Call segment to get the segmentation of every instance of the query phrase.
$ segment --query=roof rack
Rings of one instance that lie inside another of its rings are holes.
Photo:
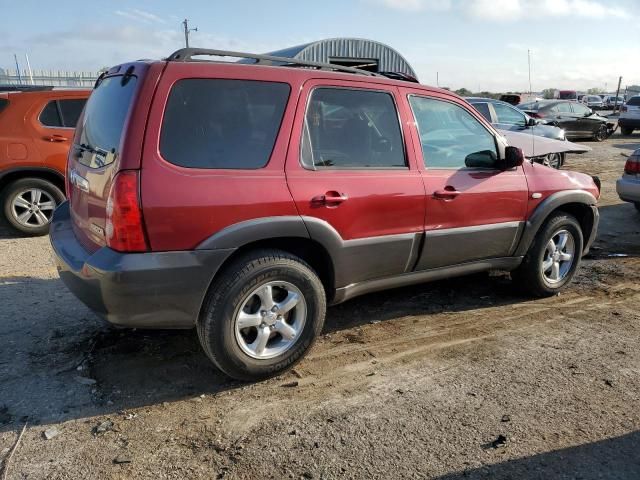
[[[370,76],[382,77],[383,75],[365,70],[328,63],[298,60],[298,59],[268,55],[229,51],[212,49],[190,48],[185,48],[175,51],[165,60],[170,61],[192,61],[194,56],[208,56],[231,57],[253,59],[257,61],[253,65],[288,66],[297,66],[351,73]]]

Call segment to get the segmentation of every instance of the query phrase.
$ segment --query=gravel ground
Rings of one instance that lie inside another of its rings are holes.
[[[600,479],[640,479],[640,315],[636,306],[640,295],[640,216],[631,205],[620,203],[614,192],[625,159],[620,155],[640,146],[638,137],[614,136],[602,144],[588,143],[594,150],[581,156],[570,156],[565,168],[599,175],[603,181],[600,236],[573,284],[559,296],[542,300],[524,298],[514,291],[506,274],[479,275],[364,296],[329,310],[325,332],[305,360],[291,372],[263,383],[245,384],[230,381],[209,364],[198,345],[195,333],[110,330],[69,294],[55,274],[47,238],[21,239],[0,225],[0,337],[5,341],[0,353],[0,460],[5,460],[25,422],[29,425],[10,462],[7,479],[277,478]]]

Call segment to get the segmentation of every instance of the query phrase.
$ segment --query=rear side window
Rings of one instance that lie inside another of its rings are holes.
[[[479,102],[481,103],[474,103],[472,104],[473,106],[487,121],[491,123],[493,122],[492,120],[490,111],[488,103],[484,102]]]
[[[640,106],[640,96],[633,96],[635,97],[631,97],[627,102],[627,105],[632,106]]]
[[[45,107],[42,111],[39,117],[41,124],[47,127],[55,127],[59,128],[63,127],[62,120],[59,113],[56,101],[49,101]]]
[[[306,112],[301,152],[301,163],[308,168],[346,168],[350,169],[371,168],[406,168],[404,148],[397,111],[392,96],[386,92],[339,88],[324,88],[317,88],[312,92]]]
[[[170,92],[164,116],[160,140],[160,152],[164,159],[176,165],[191,168],[224,169],[255,169],[264,167],[269,161],[284,113],[291,87],[285,83],[220,79],[185,79],[177,82]]]
[[[9,103],[8,99],[0,98],[0,113],[7,107]]]
[[[86,102],[86,99],[63,99],[58,101],[58,103],[62,117],[62,122],[65,127],[75,128],[83,108]]]
[[[521,127],[526,127],[526,120],[524,115],[516,109],[506,105],[498,103],[494,103],[493,105],[496,112],[498,123],[502,124],[511,125],[515,125]]]

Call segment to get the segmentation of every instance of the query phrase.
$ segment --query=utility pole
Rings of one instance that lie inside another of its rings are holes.
[[[27,67],[31,83],[31,85],[35,85],[34,79],[33,78],[33,74],[30,63],[29,59],[28,54],[25,53],[25,57],[27,65]]]
[[[616,98],[614,104],[613,114],[615,114],[618,106],[618,98],[620,91],[621,86],[622,76],[619,77],[618,85],[616,93]]]
[[[14,52],[14,58],[16,66],[18,79],[19,84],[22,84],[20,69],[17,56]]]
[[[189,36],[190,32],[194,31],[198,31],[197,27],[195,28],[190,29],[188,25],[188,19],[186,19],[181,23],[183,23],[185,40],[185,44],[186,48],[189,48]]]
[[[531,62],[530,51],[529,49],[527,50],[528,56],[528,68],[529,88],[529,96],[533,95],[532,94],[531,74]]]
[[[436,84],[438,88],[439,86],[439,72],[436,72]]]

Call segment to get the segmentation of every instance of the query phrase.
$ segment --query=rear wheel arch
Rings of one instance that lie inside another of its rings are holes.
[[[18,180],[25,178],[35,178],[48,181],[54,185],[64,193],[65,193],[65,180],[64,175],[56,170],[42,167],[26,167],[22,168],[19,168],[0,173],[0,193],[10,184]]]

